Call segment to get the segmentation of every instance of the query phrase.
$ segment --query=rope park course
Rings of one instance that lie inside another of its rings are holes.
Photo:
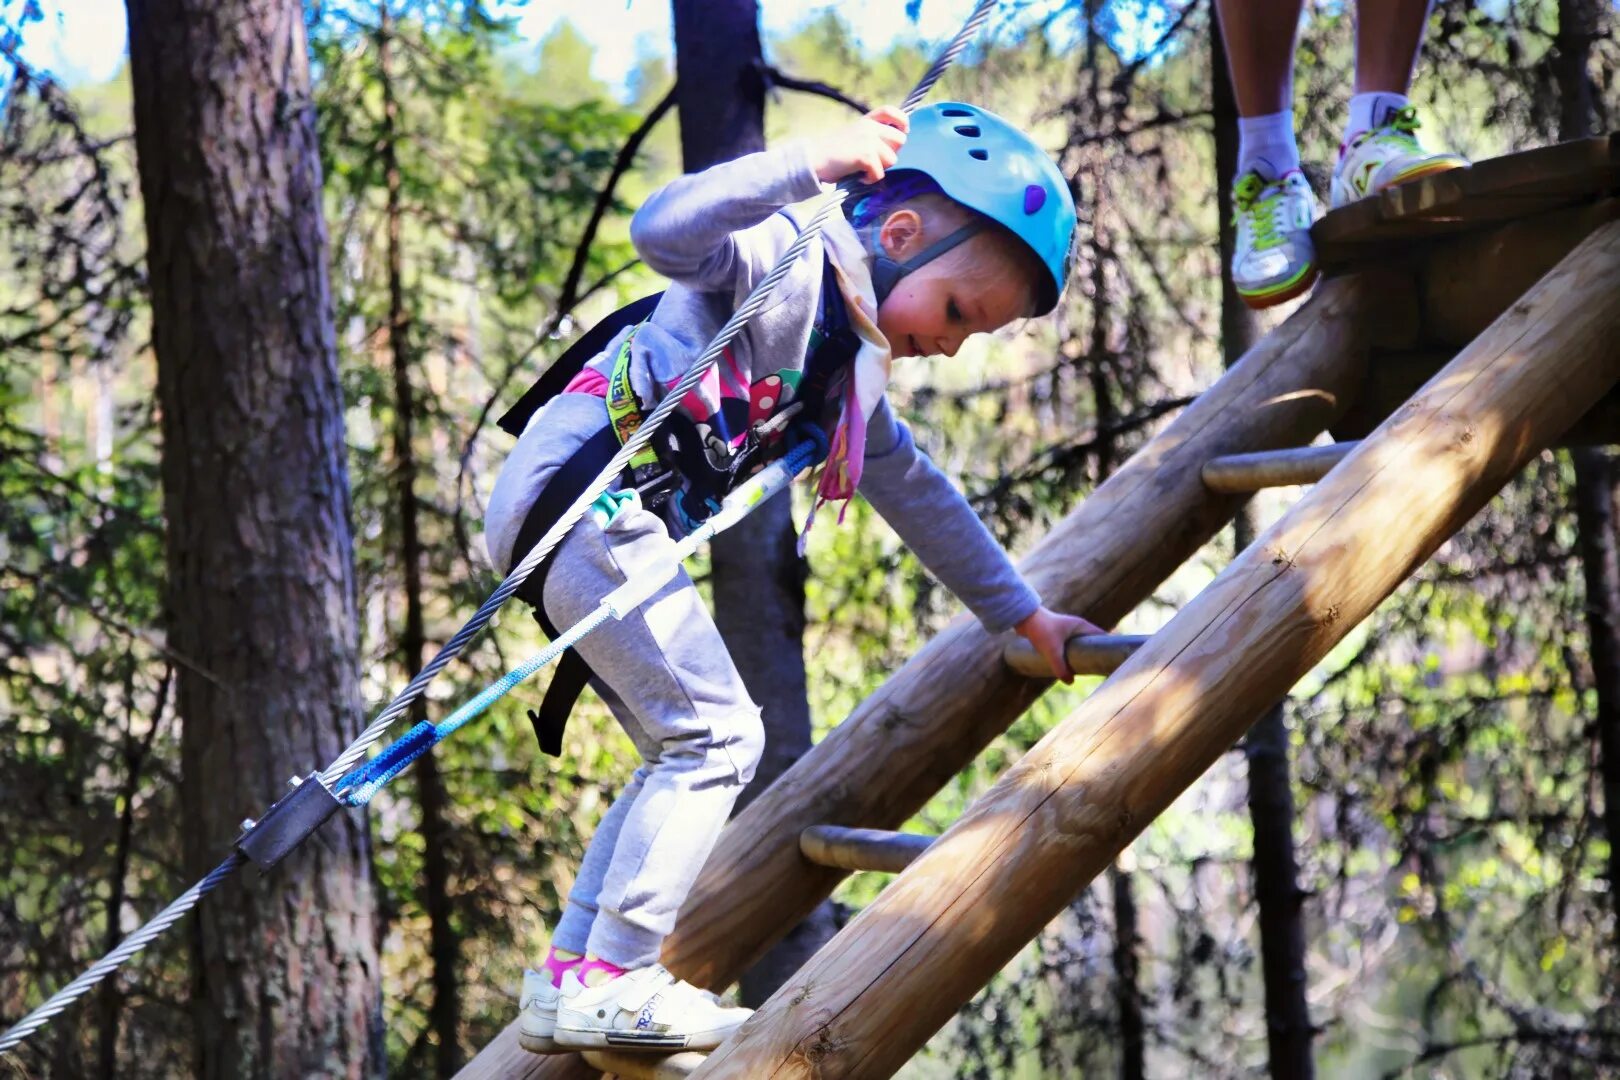
[[[1086,638],[1068,644],[1072,669],[1110,677],[940,838],[893,832],[1042,694],[1051,675],[1026,649],[1003,647],[971,619],[953,622],[724,830],[661,957],[675,975],[717,990],[730,984],[853,869],[902,874],[714,1055],[536,1057],[519,1050],[514,1023],[465,1068],[462,1077],[584,1077],[603,1067],[627,1076],[862,1077],[891,1074],[1257,718],[1545,446],[1617,440],[1615,383],[1620,379],[1620,147],[1606,135],[1478,164],[1463,174],[1427,178],[1327,215],[1313,233],[1330,281],[1058,524],[1020,567],[1047,603],[1110,625],[1128,614],[1231,519],[1251,492],[1274,485],[1317,485],[1153,636]],[[563,638],[436,725],[421,725],[365,764],[366,752],[591,506],[589,489],[421,673],[333,763],[306,779],[243,837],[221,865],[72,984],[0,1037],[0,1051],[17,1045],[161,933],[247,861],[273,864],[311,819],[356,804],[562,649]],[[836,193],[692,368],[695,383],[843,197]],[[591,488],[605,487],[686,391],[680,384]],[[995,5],[985,2],[905,104],[908,112]],[[631,599],[610,597],[575,633]],[[1307,445],[1327,431],[1333,447]]]
[[[677,559],[606,596],[597,610],[436,725],[424,720],[362,768],[355,766],[540,566],[574,526],[611,487],[754,316],[848,195],[849,187],[841,185],[827,197],[769,274],[756,286],[693,364],[555,523],[443,647],[336,759],[320,770],[288,780],[291,791],[257,820],[248,819],[233,851],[220,864],[90,968],[0,1036],[0,1054],[18,1046],[162,934],[250,860],[267,872],[343,806],[362,806],[409,765],[608,620],[623,618],[658,590],[702,544],[790,485],[798,473],[814,464],[826,449],[806,442],[729,494],[722,509],[680,543]],[[900,106],[911,113],[988,20],[998,0],[981,0]]]

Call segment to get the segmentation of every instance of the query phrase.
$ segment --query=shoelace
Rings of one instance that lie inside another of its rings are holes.
[[[1286,189],[1281,180],[1267,184],[1257,173],[1249,172],[1239,179],[1234,188],[1235,211],[1232,224],[1238,225],[1245,216],[1253,232],[1255,250],[1268,250],[1282,243],[1289,223],[1285,219],[1285,201]],[[1268,190],[1272,191],[1270,195],[1263,194]]]
[[[1370,129],[1354,139],[1349,145],[1354,146],[1375,140],[1394,139],[1407,146],[1418,148],[1416,133],[1420,126],[1416,106],[1408,105],[1398,110],[1386,124]]]

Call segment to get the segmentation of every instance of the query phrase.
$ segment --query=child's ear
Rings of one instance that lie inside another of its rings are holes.
[[[922,223],[920,216],[913,209],[905,208],[890,213],[879,228],[879,240],[886,255],[898,261],[903,261],[921,245]]]

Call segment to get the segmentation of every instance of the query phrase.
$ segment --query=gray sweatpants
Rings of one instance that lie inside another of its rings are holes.
[[[552,941],[555,948],[594,955],[627,969],[656,962],[663,941],[743,787],[751,780],[763,748],[764,734],[758,707],[753,703],[695,586],[683,570],[637,611],[596,631],[576,646],[595,674],[593,683],[644,759],[601,823],[589,845]],[[543,593],[547,616],[562,629],[593,611],[603,596],[641,570],[667,557],[673,544],[661,519],[632,503],[604,529],[588,514],[559,545]]]

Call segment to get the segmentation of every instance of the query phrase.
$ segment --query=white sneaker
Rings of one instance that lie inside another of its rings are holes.
[[[549,1054],[562,1052],[555,1039],[560,992],[545,974],[525,969],[520,1000],[520,1018],[519,1041],[523,1049],[536,1054]]]
[[[1239,178],[1233,188],[1234,219],[1237,235],[1231,270],[1236,289],[1247,306],[1257,310],[1287,301],[1309,290],[1317,278],[1317,266],[1310,231],[1319,207],[1313,192],[1302,172],[1296,168],[1278,179],[1269,181],[1253,170]]]
[[[572,970],[564,976],[555,1029],[556,1045],[567,1049],[688,1050],[714,1050],[752,1014],[752,1009],[724,1007],[715,995],[674,978],[661,964],[632,970],[598,987],[584,987]]]
[[[1447,153],[1429,154],[1417,140],[1415,133],[1419,125],[1415,107],[1408,106],[1399,110],[1386,125],[1361,133],[1341,148],[1339,160],[1333,172],[1331,191],[1332,207],[1338,208],[1392,186],[1432,174],[1468,166],[1469,162],[1459,155]]]

